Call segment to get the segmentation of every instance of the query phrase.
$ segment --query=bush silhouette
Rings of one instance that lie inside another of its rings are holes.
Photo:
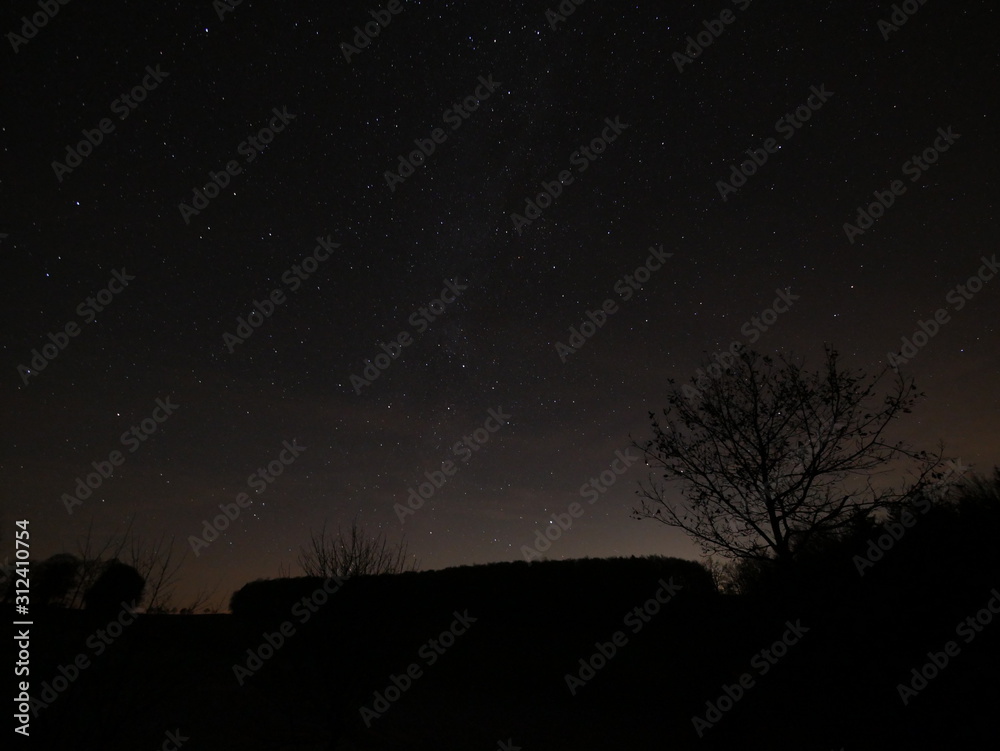
[[[358,576],[350,578],[324,611],[352,612],[354,608],[366,609],[388,607],[388,602],[403,608],[410,606],[433,610],[436,603],[444,610],[458,603],[485,612],[491,608],[548,606],[554,603],[587,603],[594,599],[617,598],[626,601],[642,601],[655,589],[660,578],[672,579],[685,590],[685,595],[715,595],[715,587],[711,574],[698,562],[660,556],[648,556],[641,558],[580,559],[525,562],[513,561],[455,567],[434,571],[406,572],[384,576]],[[229,607],[236,617],[287,618],[296,603],[321,587],[324,580],[320,576],[252,581],[233,594]]]
[[[859,516],[849,527],[837,534],[814,538],[808,547],[796,551],[797,565],[793,571],[783,570],[771,560],[748,560],[729,565],[726,571],[730,588],[739,594],[768,599],[794,599],[806,595],[837,598],[862,586],[871,602],[864,607],[883,609],[934,591],[936,598],[946,596],[960,602],[963,597],[974,598],[978,591],[994,586],[1000,562],[995,541],[1000,525],[1000,469],[988,476],[973,475],[936,493],[927,493],[897,506],[885,517]]]
[[[32,572],[33,602],[43,606],[51,605],[60,606],[65,606],[67,597],[76,585],[79,574],[80,562],[76,557],[70,554],[57,554],[38,564]]]
[[[136,569],[117,560],[113,560],[106,564],[103,571],[84,596],[84,606],[87,611],[104,615],[113,615],[124,606],[135,607],[141,600],[145,586],[145,580]]]

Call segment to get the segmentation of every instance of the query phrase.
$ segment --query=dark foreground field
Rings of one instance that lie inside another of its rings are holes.
[[[90,663],[31,723],[38,747],[58,749],[171,749],[182,736],[184,749],[573,749],[718,749],[960,748],[995,741],[1000,639],[1000,600],[996,546],[952,554],[963,547],[959,539],[942,542],[930,557],[916,529],[861,576],[850,558],[829,567],[812,588],[790,595],[753,598],[717,595],[699,566],[672,559],[599,560],[482,566],[351,580],[328,596],[318,578],[248,584],[234,599],[234,615],[140,616],[111,640],[104,623],[78,612],[51,612],[37,616],[33,642],[33,693],[38,693],[81,653]],[[898,686],[914,682],[913,669],[947,656],[947,664],[904,704]],[[565,676],[581,677],[581,658],[598,668],[571,691]],[[707,716],[709,701],[725,711]]]

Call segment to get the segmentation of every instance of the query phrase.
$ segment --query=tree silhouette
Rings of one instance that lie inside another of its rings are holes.
[[[917,392],[913,380],[895,372],[886,394],[878,398],[880,383],[891,371],[886,368],[871,378],[863,372],[840,368],[838,352],[826,346],[824,367],[811,372],[789,358],[774,359],[744,348],[724,365],[715,364],[682,388],[671,379],[662,421],[651,411],[653,439],[633,444],[659,475],[636,491],[642,500],[632,515],[681,529],[699,543],[704,552],[739,560],[777,561],[783,569],[794,561],[798,550],[808,550],[821,539],[845,533],[862,518],[890,509],[940,478],[941,452],[931,455],[888,440],[889,424],[910,409],[923,394]],[[895,468],[908,464],[915,476],[900,488],[874,485],[873,477]],[[688,503],[677,502],[667,495],[667,483],[678,481]]]
[[[172,605],[172,596],[179,570],[188,553],[176,554],[174,537],[167,538],[165,534],[157,538],[144,537],[134,530],[135,516],[128,519],[123,531],[112,533],[102,538],[94,533],[92,521],[85,534],[78,537],[76,554],[79,561],[78,575],[75,587],[67,603],[70,608],[83,606],[84,595],[104,571],[109,561],[116,560],[133,567],[145,581],[146,608],[148,612],[169,612],[174,609]]]
[[[112,560],[105,566],[103,571],[84,596],[84,604],[86,610],[104,615],[110,615],[125,607],[135,607],[141,601],[146,582],[134,567]]]
[[[393,574],[416,569],[417,562],[408,555],[408,547],[405,541],[390,545],[382,531],[375,535],[368,534],[355,517],[346,533],[339,527],[336,535],[328,533],[325,524],[319,533],[312,534],[309,543],[300,549],[298,560],[299,565],[307,576],[334,577],[348,578],[352,576],[365,575]]]
[[[81,561],[71,554],[56,554],[38,564],[32,571],[32,579],[33,601],[37,604],[44,606],[49,605],[66,606],[68,597],[77,583]]]

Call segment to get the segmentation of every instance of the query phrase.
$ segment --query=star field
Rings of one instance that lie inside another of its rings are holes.
[[[9,494],[6,519],[31,518],[40,552],[64,551],[92,523],[100,534],[120,529],[131,515],[143,532],[175,534],[181,547],[293,439],[306,448],[210,547],[185,563],[185,586],[217,585],[226,594],[250,579],[274,575],[321,524],[360,520],[394,538],[404,533],[425,568],[512,558],[635,438],[647,436],[647,411],[662,408],[667,378],[687,380],[706,357],[738,340],[762,350],[819,357],[827,341],[853,365],[873,371],[995,251],[996,102],[985,83],[994,71],[993,6],[984,2],[928,3],[886,39],[880,27],[892,4],[849,3],[585,3],[551,29],[544,3],[409,2],[348,62],[343,51],[378,3],[271,5],[247,0],[220,18],[212,3],[90,6],[71,2],[7,59],[1,139],[4,158],[0,251],[6,281],[3,409],[9,423],[1,463]],[[953,454],[984,471],[997,462],[1000,283],[990,281],[908,365],[929,397],[900,434],[929,446],[942,437]],[[550,551],[552,557],[661,554],[696,557],[697,549],[676,533],[628,518],[644,467],[634,464]],[[181,406],[70,516],[60,499],[167,395]],[[512,415],[418,511],[401,523],[394,508],[487,419],[490,408]],[[852,243],[843,228],[895,178],[908,190]],[[618,310],[564,362],[555,347],[610,298]],[[901,168],[950,125],[961,137],[912,183]],[[717,184],[770,137],[778,147],[741,187],[722,198]],[[90,322],[75,309],[122,268],[136,277]],[[115,128],[60,180],[52,165],[106,117]],[[736,19],[681,71],[675,57],[726,7]],[[277,288],[286,298],[230,352],[223,339]],[[788,287],[799,299],[751,342],[741,329]],[[17,369],[71,320],[81,329],[44,369]],[[614,286],[660,246],[672,255],[624,300]],[[351,380],[404,331],[413,340],[363,389]],[[833,92],[786,140],[774,124],[806,103],[813,86]],[[111,103],[143,82],[148,65],[168,74],[121,118]],[[441,296],[449,279],[468,286],[421,330],[410,316]],[[445,136],[407,178],[386,179],[437,127]],[[573,176],[528,225],[512,221],[564,171]],[[285,276],[326,237],[339,246],[309,274]],[[178,208],[223,172],[228,181],[193,215]],[[580,155],[610,122],[623,125],[592,159]],[[16,34],[33,5],[5,11],[4,28]],[[240,147],[275,122],[275,111],[289,114],[260,147]],[[484,97],[481,78],[497,82]]]

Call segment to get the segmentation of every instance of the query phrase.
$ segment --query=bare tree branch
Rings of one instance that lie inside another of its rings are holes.
[[[92,521],[85,535],[77,539],[77,556],[80,562],[75,586],[67,599],[67,607],[82,607],[84,594],[93,584],[110,561],[117,560],[136,569],[146,582],[145,596],[146,610],[152,612],[169,612],[172,608],[171,600],[178,573],[186,557],[186,553],[177,558],[174,537],[167,539],[165,534],[157,539],[144,538],[134,531],[134,517],[129,517],[124,530],[110,535],[99,543],[94,536]]]
[[[405,540],[397,544],[390,544],[382,531],[373,536],[368,534],[355,517],[346,533],[338,526],[337,535],[329,534],[325,522],[319,533],[313,533],[308,544],[301,548],[298,557],[298,563],[306,575],[312,576],[348,578],[352,576],[390,574],[416,569],[417,561],[408,554],[408,547]]]
[[[698,542],[706,554],[720,554],[733,559],[774,559],[790,563],[798,550],[817,537],[839,534],[861,516],[889,509],[933,483],[939,477],[944,448],[933,454],[889,441],[887,433],[893,421],[910,410],[921,396],[912,380],[887,368],[873,376],[839,367],[839,354],[828,346],[823,368],[812,373],[787,357],[777,360],[746,349],[736,354],[725,368],[714,364],[718,377],[693,379],[691,384],[679,388],[673,380],[661,418],[650,411],[653,439],[634,443],[655,473],[639,489],[640,503],[633,516],[652,519],[682,530]],[[915,466],[912,480],[897,488],[873,483],[872,478],[898,468],[900,462]],[[676,503],[667,496],[668,483],[679,482],[687,503]],[[881,400],[879,391],[886,377],[893,378]]]

